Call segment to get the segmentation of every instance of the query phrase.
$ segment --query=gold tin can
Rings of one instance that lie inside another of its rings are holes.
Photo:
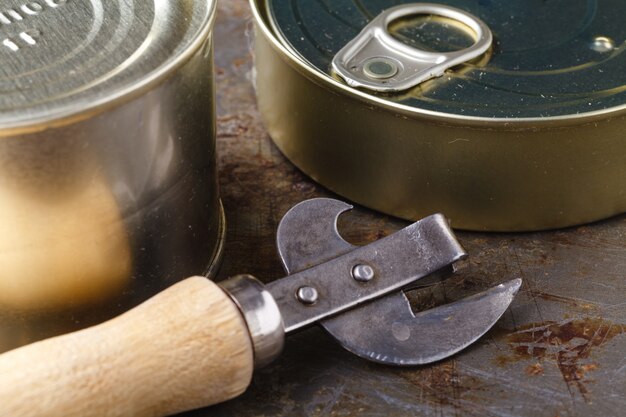
[[[626,211],[626,53],[626,31],[621,21],[626,5],[618,0],[573,3],[569,1],[542,2],[482,0],[442,1],[480,18],[491,30],[494,42],[487,52],[411,89],[397,93],[383,93],[350,87],[330,70],[333,57],[383,11],[404,2],[386,0],[317,2],[290,0],[251,0],[256,25],[255,58],[258,103],[269,133],[280,150],[303,171],[329,189],[363,205],[402,218],[414,220],[434,212],[444,212],[455,228],[490,231],[527,231],[565,227],[601,219]],[[443,19],[430,16],[415,16],[394,22],[387,28],[393,36],[410,46],[448,50],[466,47],[459,32]]]
[[[184,277],[195,274],[211,274],[220,257],[224,223],[217,187],[212,42],[215,3],[211,1],[133,1],[43,0],[26,1],[10,0],[0,6],[0,183],[0,351],[96,323],[120,313]]]

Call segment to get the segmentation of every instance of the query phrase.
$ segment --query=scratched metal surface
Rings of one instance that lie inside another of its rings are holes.
[[[626,416],[626,216],[595,224],[561,231],[526,234],[495,234],[459,233],[462,242],[471,255],[451,281],[409,294],[417,310],[516,277],[524,278],[523,289],[502,321],[477,344],[453,358],[429,367],[395,368],[376,365],[348,354],[319,328],[308,329],[289,338],[283,356],[271,366],[256,373],[248,391],[241,397],[216,407],[186,414],[190,416],[521,416]],[[221,1],[216,30],[216,55],[218,91],[218,143],[222,194],[229,223],[222,277],[246,271],[268,282],[282,274],[274,243],[275,230],[280,217],[290,206],[306,198],[333,195],[311,182],[285,160],[267,137],[255,105],[254,91],[249,81],[252,62],[248,49],[249,10],[245,0]],[[376,239],[402,227],[405,223],[359,208],[342,219],[341,229],[352,242],[361,243]]]

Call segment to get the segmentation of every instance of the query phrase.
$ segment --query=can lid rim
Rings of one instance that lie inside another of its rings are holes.
[[[184,50],[164,61],[147,76],[133,83],[124,85],[120,88],[95,100],[88,100],[82,96],[79,101],[66,104],[55,111],[44,114],[38,114],[34,117],[14,122],[0,122],[0,138],[4,137],[37,132],[52,128],[61,127],[87,119],[116,107],[144,94],[168,78],[179,68],[186,64],[204,44],[210,33],[216,17],[216,0],[208,0],[206,18]]]
[[[530,126],[536,127],[540,124],[549,127],[555,127],[566,125],[587,123],[613,116],[617,116],[626,113],[626,103],[621,105],[593,111],[566,115],[539,117],[492,117],[472,116],[429,110],[389,101],[360,90],[351,87],[333,78],[329,75],[308,64],[282,43],[275,32],[266,21],[263,13],[260,9],[262,0],[249,0],[255,22],[269,41],[272,47],[281,53],[281,57],[307,77],[312,80],[325,86],[330,87],[356,99],[396,112],[413,117],[418,116],[429,118],[435,121],[457,124],[482,126],[486,124],[511,127],[513,124],[517,127]]]

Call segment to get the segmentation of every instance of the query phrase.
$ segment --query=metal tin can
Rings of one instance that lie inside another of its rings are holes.
[[[626,4],[618,0],[573,2],[566,0],[547,2],[480,0],[442,1],[479,17],[493,32],[493,45],[478,58],[456,66],[441,75],[400,93],[383,93],[349,86],[331,71],[331,60],[385,9],[407,3],[393,0],[314,2],[291,0],[251,0],[256,26],[255,55],[258,104],[270,134],[281,151],[303,171],[328,188],[365,206],[406,219],[416,219],[433,212],[443,212],[457,229],[496,231],[524,231],[557,228],[590,222],[626,211],[626,53],[626,30],[621,22]],[[386,28],[392,36],[409,46],[438,51],[458,50],[468,46],[456,27],[431,16],[414,16],[393,22]]]
[[[224,223],[218,194],[215,149],[215,114],[211,34],[215,11],[215,1],[130,1],[118,2],[75,0],[9,0],[0,5],[0,200],[0,351],[49,336],[80,328],[118,314],[178,280],[194,274],[211,274],[220,257]]]

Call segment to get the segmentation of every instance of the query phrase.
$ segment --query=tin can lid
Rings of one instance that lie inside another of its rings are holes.
[[[417,110],[424,110],[456,116],[501,119],[549,119],[602,113],[623,109],[626,102],[626,28],[622,21],[626,13],[626,3],[621,0],[581,1],[442,0],[437,2],[464,10],[478,17],[488,25],[494,37],[492,48],[481,57],[447,71],[442,77],[432,79],[402,93],[387,94],[365,91],[391,104]],[[333,57],[371,21],[386,9],[406,2],[394,0],[335,0],[331,2],[288,0],[266,0],[266,13],[275,34],[292,53],[312,67],[330,77]],[[466,48],[472,41],[464,29],[432,16],[416,16],[390,25],[391,35],[409,45],[444,52]]]
[[[14,0],[0,4],[0,129],[39,128],[100,109],[143,91],[170,74],[203,46],[208,36],[214,15],[215,4],[214,0],[164,0],[146,1],[134,0],[116,1],[94,0]]]

